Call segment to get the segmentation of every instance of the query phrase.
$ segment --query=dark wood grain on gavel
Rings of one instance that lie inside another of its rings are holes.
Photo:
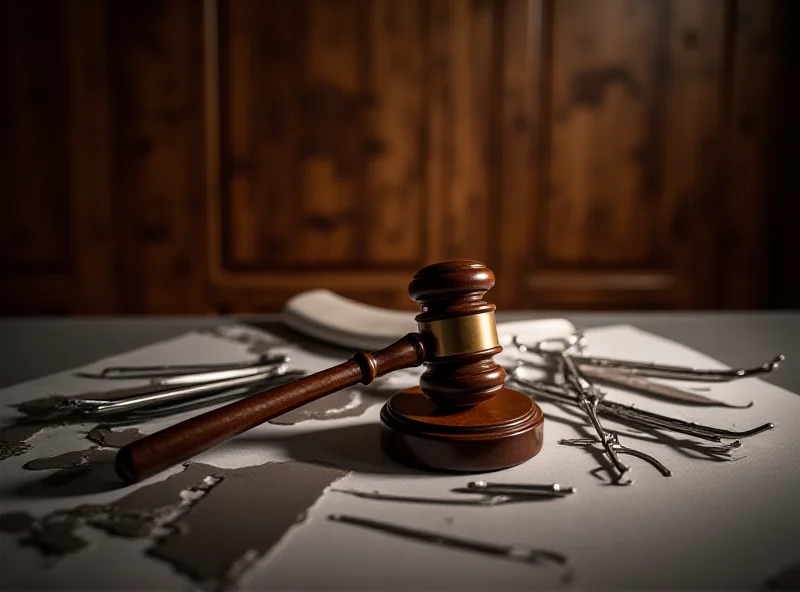
[[[358,383],[369,384],[377,377],[396,370],[421,365],[425,359],[425,348],[420,335],[411,333],[386,348],[370,354],[359,352],[349,361],[294,382],[249,397],[195,417],[143,438],[124,447],[117,453],[115,469],[125,483],[134,483],[190,458],[271,419],[322,397]]]

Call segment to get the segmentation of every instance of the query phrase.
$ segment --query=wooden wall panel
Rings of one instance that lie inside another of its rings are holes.
[[[423,23],[424,6],[418,1],[373,0],[365,6],[369,14],[367,56],[372,107],[368,112],[367,123],[370,133],[364,149],[375,155],[367,164],[365,194],[360,219],[366,239],[361,246],[365,261],[371,265],[390,264],[420,265],[425,259],[427,235],[424,183],[425,167],[424,69],[425,49]]]
[[[222,238],[225,255],[223,266],[229,270],[303,270],[365,268],[388,265],[417,264],[421,261],[422,112],[420,4],[353,0],[344,3],[310,0],[303,2],[270,3],[242,1],[222,3],[220,49],[223,56],[223,197]]]
[[[667,73],[664,95],[665,110],[663,117],[665,144],[661,175],[667,207],[659,212],[662,226],[667,232],[661,245],[662,252],[670,253],[676,278],[674,305],[679,307],[714,308],[719,276],[715,269],[718,256],[717,222],[722,202],[723,174],[726,114],[723,96],[726,72],[726,13],[724,4],[714,0],[681,0],[670,3],[668,12]]]
[[[110,314],[118,311],[119,295],[115,281],[117,265],[115,211],[115,199],[112,191],[110,105],[107,49],[108,31],[106,24],[107,11],[104,0],[87,0],[69,3],[65,23],[72,36],[66,52],[69,59],[69,138],[68,153],[62,156],[68,163],[70,170],[69,180],[72,257],[69,288],[67,292],[70,311],[78,313]]]
[[[344,264],[357,258],[357,245],[359,232],[360,178],[364,169],[364,122],[372,100],[365,93],[364,71],[359,68],[360,57],[367,49],[364,45],[362,18],[364,6],[355,0],[346,0],[336,4],[320,0],[308,0],[305,27],[305,61],[303,86],[295,101],[302,103],[303,134],[301,171],[303,190],[295,199],[300,199],[301,217],[292,239],[302,246],[303,259],[311,264],[324,266],[329,262]]]
[[[797,284],[780,280],[795,267],[792,193],[797,187],[797,84],[792,85],[793,5],[781,0],[277,0],[10,1],[3,4],[0,45],[2,168],[7,197],[0,223],[0,276],[5,284],[0,311],[139,313],[276,311],[289,296],[308,288],[325,287],[374,304],[414,309],[405,292],[412,273],[427,263],[460,256],[485,260],[499,277],[491,299],[503,308],[692,308],[796,305]]]
[[[429,85],[429,143],[428,147],[429,201],[441,200],[441,218],[433,232],[441,234],[439,258],[473,258],[483,260],[487,259],[489,200],[490,117],[494,20],[498,4],[484,1],[434,0],[429,7],[429,57],[428,61]]]
[[[714,288],[715,225],[713,214],[722,181],[719,156],[724,132],[724,79],[726,64],[726,5],[718,1],[701,2],[627,1],[597,3],[580,0],[566,0],[534,5],[534,21],[543,25],[529,28],[532,41],[542,58],[532,66],[540,87],[533,90],[532,141],[525,137],[529,126],[520,126],[534,164],[529,167],[527,184],[523,168],[504,157],[506,183],[529,192],[527,203],[515,192],[502,195],[514,204],[505,209],[530,216],[514,228],[526,228],[526,241],[511,241],[504,260],[518,283],[514,297],[533,306],[556,307],[649,308],[707,306]],[[506,224],[513,224],[513,212],[503,216]],[[517,120],[528,121],[521,113]]]
[[[764,305],[764,287],[767,283],[769,273],[767,231],[770,212],[781,196],[774,196],[775,187],[770,178],[777,174],[774,166],[781,158],[777,137],[777,120],[773,109],[765,110],[764,105],[778,106],[781,64],[775,58],[779,45],[777,2],[770,0],[741,0],[735,4],[731,20],[736,33],[731,39],[730,105],[728,146],[724,186],[725,195],[720,204],[721,222],[719,246],[720,300],[723,306],[733,308],[749,308]]]
[[[70,260],[68,185],[69,167],[63,156],[67,152],[68,138],[69,85],[66,31],[62,24],[66,6],[55,2],[31,2],[18,1],[4,3],[3,17],[0,21],[0,76],[5,83],[0,98],[0,127],[5,137],[0,169],[4,183],[4,192],[14,204],[15,216],[0,216],[0,263],[5,269],[14,268],[43,273],[63,273],[68,271]]]
[[[255,0],[238,2],[231,6],[224,3],[220,10],[219,33],[224,42],[206,50],[211,55],[219,50],[221,62],[220,86],[210,90],[221,95],[221,113],[212,114],[223,118],[222,167],[225,191],[220,197],[223,210],[222,227],[224,266],[232,268],[254,266],[263,261],[271,263],[282,260],[290,264],[301,263],[296,249],[301,243],[292,233],[301,226],[300,211],[296,206],[301,198],[302,188],[299,183],[301,117],[297,103],[303,68],[304,41],[302,4],[290,1],[266,3]],[[205,24],[210,28],[215,26],[215,21]]]
[[[551,101],[549,116],[548,184],[542,202],[543,212],[535,231],[540,256],[545,264],[555,267],[647,268],[660,265],[652,253],[659,195],[648,184],[647,160],[659,138],[653,137],[651,122],[656,119],[658,78],[661,73],[655,67],[659,51],[663,51],[663,3],[620,0],[597,2],[590,0],[568,0],[555,3],[552,16]]]
[[[492,199],[493,122],[497,96],[490,91],[498,74],[497,29],[501,6],[498,2],[449,0],[400,2],[355,0],[339,4],[323,0],[267,4],[244,0],[219,3],[219,30],[222,178],[221,195],[211,194],[212,244],[218,240],[222,257],[212,254],[211,275],[218,294],[259,285],[277,287],[289,280],[299,287],[321,284],[340,272],[332,284],[340,291],[372,283],[392,285],[402,303],[409,277],[425,263],[453,257],[489,258]]]
[[[4,91],[0,96],[0,129],[4,130],[0,151],[0,169],[4,185],[4,215],[0,217],[0,276],[3,284],[0,313],[58,314],[82,311],[100,313],[115,311],[116,291],[113,282],[113,259],[111,203],[108,184],[108,109],[105,53],[106,45],[104,0],[89,0],[79,3],[43,2],[4,2],[0,38],[0,65]]]
[[[800,235],[797,231],[797,222],[800,218],[800,144],[797,140],[800,135],[800,77],[798,73],[796,57],[800,40],[796,32],[796,23],[800,22],[800,3],[775,1],[771,4],[773,33],[777,38],[777,43],[769,45],[775,49],[774,57],[778,63],[777,84],[777,98],[772,105],[773,120],[779,123],[774,138],[771,170],[769,176],[770,198],[767,207],[767,244],[761,266],[761,278],[766,273],[767,288],[761,294],[760,305],[783,308],[800,308],[800,276],[797,272],[800,267]],[[751,8],[758,8],[756,4],[750,3]],[[746,234],[747,230],[743,226],[741,232]]]
[[[204,220],[203,133],[203,85],[202,81],[203,19],[202,6],[192,0],[139,0],[109,3],[109,35],[114,41],[110,53],[113,147],[112,175],[119,249],[118,274],[122,312],[142,313],[154,310],[165,312],[202,312],[205,308]]]
[[[543,176],[543,114],[549,104],[547,94],[540,91],[548,84],[545,49],[548,45],[548,29],[544,26],[549,20],[550,4],[543,0],[509,0],[502,15],[502,79],[499,87],[502,93],[501,116],[497,126],[499,138],[497,160],[496,196],[493,222],[495,233],[493,238],[496,251],[496,271],[497,283],[492,294],[504,308],[535,306],[529,291],[519,279],[527,275],[532,264],[529,247],[533,240],[531,228],[536,228],[542,205],[535,197],[539,195]]]

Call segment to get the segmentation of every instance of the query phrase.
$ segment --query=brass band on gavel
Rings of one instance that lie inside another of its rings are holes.
[[[418,323],[419,332],[425,338],[428,345],[433,347],[432,357],[443,357],[473,352],[485,351],[499,346],[494,312],[487,312],[478,314]]]

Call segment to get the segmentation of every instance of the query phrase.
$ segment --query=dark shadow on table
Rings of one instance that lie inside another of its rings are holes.
[[[102,450],[94,449],[95,453],[87,464],[81,466],[60,468],[52,470],[36,471],[31,474],[36,475],[36,480],[17,485],[11,490],[4,489],[3,493],[18,497],[42,499],[55,499],[91,495],[117,490],[122,490],[125,486],[115,472],[114,465],[116,450]],[[42,478],[41,472],[46,473]]]
[[[282,449],[294,460],[327,464],[341,469],[371,474],[419,474],[419,472],[395,462],[383,453],[380,447],[379,434],[379,424],[373,423],[332,427],[312,432],[282,435],[270,434],[243,434],[227,446],[240,446],[249,450],[260,444]]]

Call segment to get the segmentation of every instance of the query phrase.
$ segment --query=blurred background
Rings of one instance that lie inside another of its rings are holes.
[[[798,119],[800,104],[796,60],[800,2],[787,0],[1,0],[0,58],[3,206],[0,222],[0,314],[221,314],[277,311],[292,294],[319,286],[377,305],[414,310],[405,290],[416,269],[449,258],[478,258],[496,271],[497,284],[487,298],[504,309],[739,309],[800,307]]]

